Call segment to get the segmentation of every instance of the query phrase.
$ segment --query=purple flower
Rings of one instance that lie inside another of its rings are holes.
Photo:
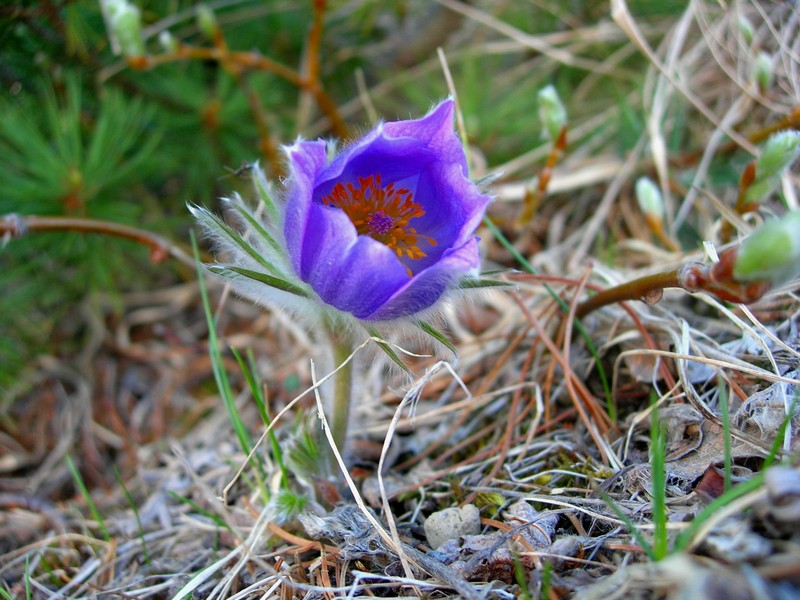
[[[325,141],[300,141],[286,149],[290,170],[285,201],[284,237],[292,270],[324,303],[364,321],[384,321],[410,316],[432,307],[462,277],[479,267],[478,239],[474,236],[489,200],[469,178],[464,150],[452,127],[454,102],[446,99],[422,119],[383,123],[328,162]]]
[[[422,119],[383,123],[329,162],[325,141],[300,141],[285,149],[289,160],[290,173],[281,202],[257,165],[252,174],[260,203],[252,208],[237,195],[226,199],[228,222],[199,206],[189,208],[215,242],[223,262],[209,266],[209,270],[230,280],[237,292],[261,304],[282,306],[312,323],[337,323],[341,317],[358,320],[372,332],[383,323],[414,316],[415,324],[444,344],[443,337],[423,322],[438,302],[479,267],[478,241],[474,234],[490,200],[468,179],[466,157],[452,126],[454,102],[446,99]]]

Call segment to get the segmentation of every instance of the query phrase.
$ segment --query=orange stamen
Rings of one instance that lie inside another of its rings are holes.
[[[409,221],[425,214],[423,207],[414,201],[412,193],[406,188],[396,189],[393,182],[383,188],[380,173],[366,177],[358,177],[360,187],[356,188],[352,183],[337,183],[328,195],[321,199],[326,206],[336,207],[344,211],[355,227],[359,235],[367,235],[391,248],[401,260],[405,258],[415,260],[425,257],[426,253],[420,249],[418,240],[422,239],[433,245],[437,245],[434,239],[417,233],[416,229],[409,226]]]

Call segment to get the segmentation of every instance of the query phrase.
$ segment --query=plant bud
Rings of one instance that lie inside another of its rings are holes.
[[[640,177],[636,183],[635,190],[638,203],[641,211],[647,215],[650,215],[660,220],[664,218],[665,210],[663,199],[660,190],[652,180],[646,177]]]
[[[739,249],[732,273],[736,280],[742,282],[761,280],[770,282],[774,285],[778,285],[800,274],[800,209],[787,214],[783,218],[766,222],[753,231],[744,241]]]
[[[158,39],[161,46],[164,51],[168,53],[175,53],[178,49],[178,43],[173,36],[168,30],[164,30],[160,32]]]
[[[105,4],[110,36],[115,42],[115,51],[126,57],[136,57],[145,55],[144,42],[142,36],[141,14],[139,8],[125,0],[110,0]]]
[[[749,19],[743,15],[740,15],[738,19],[738,27],[744,41],[748,46],[751,46],[754,38],[754,31],[753,26]]]
[[[567,117],[566,110],[559,97],[555,89],[551,84],[538,91],[539,113],[540,120],[551,142],[556,143],[562,130],[567,123]]]
[[[199,4],[196,8],[196,21],[198,28],[208,39],[213,41],[215,39],[218,28],[216,17],[212,9],[205,4]]]
[[[765,52],[759,52],[753,65],[752,78],[757,85],[761,93],[765,92],[771,87],[773,80],[773,57],[769,54]]]
[[[788,130],[772,135],[766,142],[759,157],[756,162],[756,171],[754,180],[747,189],[744,200],[749,203],[755,203],[760,202],[768,196],[778,185],[783,172],[797,157],[800,150],[800,131]]]

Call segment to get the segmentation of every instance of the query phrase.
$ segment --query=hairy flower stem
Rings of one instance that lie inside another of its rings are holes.
[[[352,360],[348,360],[354,350],[349,336],[336,331],[330,326],[330,334],[333,350],[334,367],[342,366],[337,372],[334,379],[334,390],[333,401],[328,419],[334,441],[340,453],[344,452],[348,432],[353,376]],[[331,473],[336,473],[338,464],[332,452],[329,456],[331,467]]]

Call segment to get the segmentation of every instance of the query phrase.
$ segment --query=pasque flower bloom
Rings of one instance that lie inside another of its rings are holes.
[[[275,302],[309,312],[357,319],[367,326],[426,313],[466,276],[476,273],[479,265],[478,240],[474,235],[490,199],[469,179],[465,153],[453,127],[454,102],[448,98],[419,120],[384,122],[329,161],[326,141],[301,141],[284,148],[290,165],[282,202],[274,202],[260,170],[255,173],[256,186],[266,206],[263,215],[252,212],[237,196],[228,201],[246,231],[244,236],[204,209],[192,207],[194,213],[228,252],[230,262],[211,269],[234,280],[238,291],[258,301]]]
[[[333,362],[338,364],[331,405],[326,409],[335,446],[344,447],[349,418],[353,371],[352,363],[354,323],[373,336],[396,332],[396,326],[411,325],[455,352],[455,347],[427,319],[451,289],[498,284],[473,278],[479,266],[478,238],[474,235],[490,199],[469,179],[465,152],[453,128],[454,101],[447,99],[421,119],[383,123],[329,161],[326,141],[299,141],[285,149],[289,170],[284,192],[278,199],[260,169],[254,169],[253,178],[260,202],[254,211],[237,194],[227,200],[231,225],[202,207],[191,206],[192,212],[216,242],[228,262],[209,266],[210,270],[231,280],[236,291],[259,303],[283,306],[306,318],[313,331],[327,331]],[[389,345],[376,339],[377,345],[402,369],[408,368]],[[329,475],[339,468],[338,461],[330,454]]]
[[[383,123],[329,162],[324,141],[301,141],[287,148],[290,170],[285,201],[284,235],[294,274],[309,285],[323,302],[364,321],[385,321],[408,316],[432,307],[456,280],[479,267],[478,241],[474,234],[489,200],[468,177],[465,153],[453,127],[453,100],[445,100],[422,119]]]

